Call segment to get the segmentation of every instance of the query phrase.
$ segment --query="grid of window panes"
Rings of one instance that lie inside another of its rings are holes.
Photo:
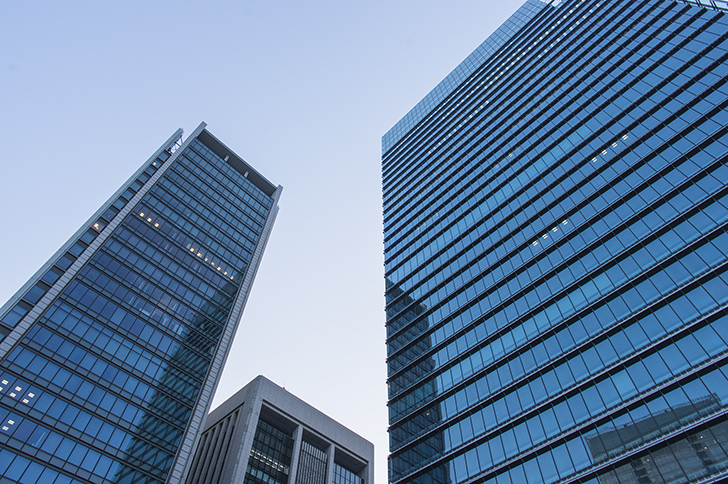
[[[260,419],[257,427],[245,477],[244,484],[284,484],[288,482],[294,439],[289,435]]]
[[[333,472],[333,484],[362,484],[364,480],[354,472],[339,464],[335,462]]]
[[[53,483],[78,482],[165,482],[245,270],[273,201],[199,141],[194,140],[153,186],[0,364],[0,476],[16,481]]]
[[[728,12],[728,1],[724,0],[677,0],[687,3],[696,5],[705,6],[710,8],[723,10]]]
[[[41,276],[39,281],[25,293],[17,303],[4,314],[0,320],[0,342],[5,337],[28,312],[32,309],[89,245],[95,240],[98,235],[160,167],[169,157],[177,143],[176,141],[172,146],[161,152],[154,161],[143,170],[110,205],[99,218],[88,226],[86,232],[82,234],[54,264]]]
[[[463,88],[462,84],[474,71],[481,62],[486,59],[510,39],[510,37],[539,12],[547,6],[547,2],[540,0],[526,0],[523,5],[479,46],[460,64],[382,137],[382,148],[385,152],[391,148],[393,144],[407,136],[414,126],[430,115],[435,107],[455,90]]]
[[[301,443],[299,458],[296,473],[296,484],[316,484],[326,482],[327,462],[327,454],[325,450],[322,450],[303,439]]]
[[[728,200],[728,20],[723,12],[672,1],[626,1],[569,0],[542,10],[414,128],[383,154],[383,172],[391,482],[489,482],[675,482],[718,479],[728,468],[728,316],[727,312]]]

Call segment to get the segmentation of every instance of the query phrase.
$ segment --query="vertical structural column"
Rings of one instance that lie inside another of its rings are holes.
[[[251,403],[244,412],[245,415],[242,421],[242,427],[246,430],[238,452],[237,460],[234,467],[234,472],[230,482],[243,482],[247,471],[248,463],[251,453],[254,439],[262,407],[262,396],[260,393],[260,376],[254,380],[255,386],[250,399]]]
[[[334,475],[334,464],[335,450],[335,446],[332,442],[327,449],[327,461],[326,480],[326,484],[332,484]]]
[[[294,443],[292,456],[289,475],[288,484],[295,484],[297,476],[298,464],[302,442],[303,427],[300,425],[298,425],[295,430],[293,435]]]

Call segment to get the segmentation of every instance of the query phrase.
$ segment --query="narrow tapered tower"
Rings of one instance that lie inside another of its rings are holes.
[[[183,142],[181,129],[174,133],[0,310],[0,478],[3,482],[92,483],[181,482],[239,322],[278,209],[281,191],[206,130],[204,122]]]

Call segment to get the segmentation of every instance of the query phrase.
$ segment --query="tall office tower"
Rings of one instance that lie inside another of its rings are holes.
[[[179,129],[0,310],[0,481],[28,483],[177,483],[183,478],[233,338],[278,209],[277,204],[282,189],[270,183],[212,135],[201,124],[183,143]]]
[[[371,443],[264,377],[258,376],[212,412],[207,420],[186,484],[373,484],[373,458],[374,448]]]
[[[392,483],[620,483],[715,482],[728,476],[728,233],[728,19],[725,2],[658,0],[567,0],[549,3],[529,0],[383,137],[383,184],[390,431],[390,479]]]

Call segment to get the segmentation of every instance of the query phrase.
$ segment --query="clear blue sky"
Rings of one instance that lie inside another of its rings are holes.
[[[0,191],[0,304],[9,298],[178,126],[189,133],[203,120],[209,130],[274,183],[284,185],[281,209],[213,405],[218,404],[261,373],[376,444],[376,484],[386,483],[387,425],[380,166],[380,137],[512,13],[523,0],[262,1],[151,1],[103,2],[0,2]]]

